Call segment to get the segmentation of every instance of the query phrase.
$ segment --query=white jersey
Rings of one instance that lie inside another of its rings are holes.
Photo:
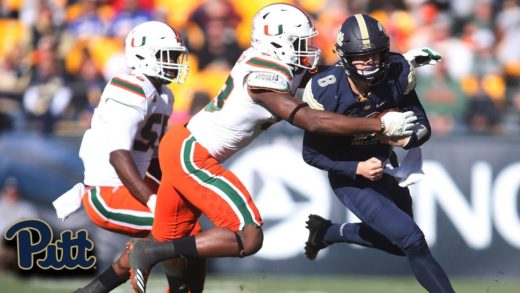
[[[172,92],[163,84],[160,94],[144,75],[123,74],[115,77],[108,83],[103,92],[98,106],[94,111],[90,128],[84,134],[79,153],[85,168],[84,184],[92,186],[118,186],[123,184],[109,161],[110,153],[115,150],[129,150],[132,158],[143,179],[153,157],[157,155],[157,150],[160,139],[164,133],[170,116],[173,110],[173,104],[174,98]]]
[[[280,120],[261,104],[255,102],[248,94],[248,87],[282,91],[294,91],[294,77],[289,66],[275,58],[261,53],[250,47],[242,55],[232,69],[225,84],[219,93],[210,104],[192,117],[187,126],[198,142],[208,150],[210,154],[220,162],[224,161],[236,152],[246,146],[271,125]],[[250,80],[253,75],[256,80]]]

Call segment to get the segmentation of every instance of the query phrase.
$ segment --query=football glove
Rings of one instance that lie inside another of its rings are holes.
[[[381,120],[383,131],[383,135],[391,137],[397,137],[408,136],[412,135],[415,121],[417,120],[417,117],[415,116],[413,111],[399,112],[392,111],[388,112],[381,116]]]
[[[420,67],[424,65],[434,65],[441,61],[442,57],[439,53],[427,47],[420,48],[415,48],[410,50],[403,54],[405,58],[412,66],[416,68]]]

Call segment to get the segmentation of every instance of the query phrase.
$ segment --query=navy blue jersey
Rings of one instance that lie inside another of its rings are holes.
[[[364,99],[358,98],[349,85],[347,76],[343,67],[339,62],[325,70],[314,75],[307,85],[304,94],[304,99],[312,108],[335,112],[350,116],[365,117],[371,117],[390,109],[397,109],[401,111],[413,111],[417,117],[417,124],[409,143],[405,147],[406,149],[421,145],[430,138],[430,126],[425,112],[414,89],[413,72],[409,64],[401,54],[391,53],[389,71],[386,78],[380,83],[370,88],[370,94]],[[354,179],[358,162],[367,160],[372,157],[376,157],[383,161],[389,159],[392,153],[392,147],[386,144],[378,143],[374,133],[370,133],[362,135],[344,136],[331,136],[305,132],[303,151],[303,157],[306,162],[321,169],[341,173]]]

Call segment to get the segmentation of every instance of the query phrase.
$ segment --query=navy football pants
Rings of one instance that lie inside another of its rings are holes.
[[[346,242],[379,249],[397,255],[406,255],[416,277],[423,287],[430,292],[454,292],[446,274],[431,254],[422,232],[413,219],[412,200],[408,188],[403,188],[399,186],[394,178],[385,174],[382,179],[374,182],[363,178],[353,180],[344,176],[329,173],[329,180],[334,191],[339,200],[360,219],[362,223],[350,224],[338,224],[331,226],[325,234],[324,240],[331,243],[340,242]]]

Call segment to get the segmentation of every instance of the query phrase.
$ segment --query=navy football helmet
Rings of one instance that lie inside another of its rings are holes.
[[[376,85],[384,79],[387,73],[389,65],[389,38],[381,24],[376,19],[364,14],[356,14],[347,18],[341,26],[337,34],[335,47],[348,76],[354,80],[366,82],[369,86]],[[370,68],[363,70],[358,70],[352,63],[353,59],[366,58],[374,54],[379,54],[379,64],[374,68]]]

